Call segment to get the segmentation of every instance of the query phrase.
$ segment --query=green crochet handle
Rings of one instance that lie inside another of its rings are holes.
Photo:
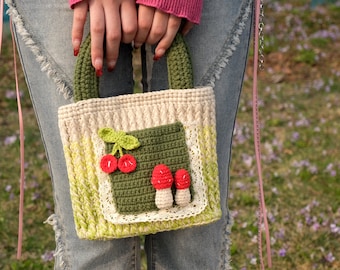
[[[193,75],[191,61],[188,48],[181,34],[177,34],[170,48],[168,49],[167,54],[168,80],[170,89],[184,89],[193,88]],[[95,69],[92,67],[91,60],[91,37],[88,35],[81,47],[76,63],[74,79],[74,99],[76,102],[82,100],[99,97],[99,80],[95,73]]]

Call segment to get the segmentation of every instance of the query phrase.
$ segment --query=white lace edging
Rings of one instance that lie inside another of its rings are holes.
[[[176,206],[169,209],[166,209],[138,214],[120,214],[117,210],[113,197],[111,178],[105,173],[100,170],[99,166],[97,166],[97,172],[99,183],[99,187],[98,189],[101,205],[103,215],[106,220],[115,224],[128,224],[132,223],[156,221],[177,220],[198,215],[205,209],[208,204],[207,195],[207,188],[203,180],[203,173],[201,153],[199,147],[198,134],[197,125],[193,124],[189,126],[184,126],[186,136],[186,140],[189,151],[189,155],[191,174],[192,185],[194,192],[193,200],[186,207],[180,207]],[[105,145],[102,140],[99,138],[93,138],[96,151],[97,164],[99,164],[102,156],[106,154],[105,149]]]

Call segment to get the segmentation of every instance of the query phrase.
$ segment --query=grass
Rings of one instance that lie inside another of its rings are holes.
[[[260,107],[263,169],[266,200],[271,234],[273,269],[340,269],[340,163],[339,159],[340,99],[340,53],[338,49],[340,44],[340,8],[339,1],[312,9],[303,0],[291,1],[265,1],[265,70],[260,73]],[[20,84],[22,95],[25,126],[26,160],[25,220],[23,258],[19,261],[15,260],[17,236],[17,222],[19,190],[19,157],[18,122],[14,92],[13,66],[10,40],[7,36],[4,40],[3,51],[0,60],[0,156],[0,199],[1,203],[0,218],[0,269],[53,269],[52,252],[55,246],[53,232],[49,225],[43,223],[53,211],[53,200],[47,162],[22,73],[20,71]],[[232,235],[232,264],[235,269],[260,269],[257,248],[257,180],[252,137],[251,102],[251,55],[241,98],[235,132],[231,168],[231,179],[229,204],[234,220]]]

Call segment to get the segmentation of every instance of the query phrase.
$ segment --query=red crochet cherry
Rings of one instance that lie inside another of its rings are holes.
[[[109,174],[114,172],[117,168],[117,158],[114,156],[110,154],[106,154],[108,155],[103,156],[100,162],[100,166],[103,171],[104,172]]]
[[[137,162],[134,156],[129,154],[124,154],[123,157],[122,155],[118,161],[118,167],[121,172],[125,173],[129,173],[133,172],[136,168],[137,166]]]

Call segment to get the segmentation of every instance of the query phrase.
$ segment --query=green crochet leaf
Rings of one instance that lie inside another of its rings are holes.
[[[103,141],[107,143],[113,143],[114,145],[111,155],[115,155],[118,151],[121,157],[123,155],[123,151],[122,149],[128,150],[132,150],[137,148],[141,145],[140,144],[139,140],[135,137],[131,135],[127,135],[124,131],[115,131],[116,130],[107,127],[99,129],[98,134]]]

